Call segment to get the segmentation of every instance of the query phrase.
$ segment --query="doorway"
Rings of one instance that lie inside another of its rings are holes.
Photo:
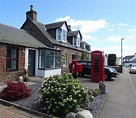
[[[29,50],[28,63],[28,75],[31,76],[35,76],[35,50]]]

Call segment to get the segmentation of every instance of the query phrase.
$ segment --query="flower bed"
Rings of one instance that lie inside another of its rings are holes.
[[[40,100],[42,96],[40,92],[39,94],[39,91],[41,88],[42,83],[38,82],[36,82],[34,83],[29,85],[28,83],[28,86],[31,90],[31,96],[27,98],[21,99],[17,101],[13,101],[11,102],[19,105],[20,105],[20,106],[28,108],[34,110],[39,111],[44,113],[46,112],[42,110],[40,104]],[[99,95],[95,97],[94,98],[93,102],[88,102],[88,104],[85,109],[89,110],[91,112],[94,117],[95,118],[96,118],[100,110],[106,95],[104,94],[100,95]]]

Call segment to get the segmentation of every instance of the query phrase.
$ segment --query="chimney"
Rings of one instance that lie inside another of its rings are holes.
[[[29,19],[30,20],[37,21],[37,12],[33,10],[33,5],[30,5],[30,11],[26,12],[26,20]]]
[[[68,25],[68,30],[71,31],[71,25]]]

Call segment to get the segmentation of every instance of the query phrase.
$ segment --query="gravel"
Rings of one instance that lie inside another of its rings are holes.
[[[41,83],[39,82],[30,82],[30,83],[28,82],[27,84],[30,89],[32,89],[32,95],[30,97],[16,101],[12,101],[12,103],[14,103],[20,105],[20,106],[28,108],[34,110],[42,112],[41,108],[40,110],[40,105],[39,100],[41,96],[40,92],[39,94],[39,90],[41,87]],[[97,117],[101,109],[103,103],[106,97],[106,94],[101,94],[97,96],[96,96],[93,101],[94,102],[89,102],[87,106],[86,105],[86,109],[90,111],[92,114],[94,118],[98,118]]]

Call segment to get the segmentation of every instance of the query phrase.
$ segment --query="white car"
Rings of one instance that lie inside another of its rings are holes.
[[[130,68],[130,73],[136,73],[136,65],[132,65]]]

